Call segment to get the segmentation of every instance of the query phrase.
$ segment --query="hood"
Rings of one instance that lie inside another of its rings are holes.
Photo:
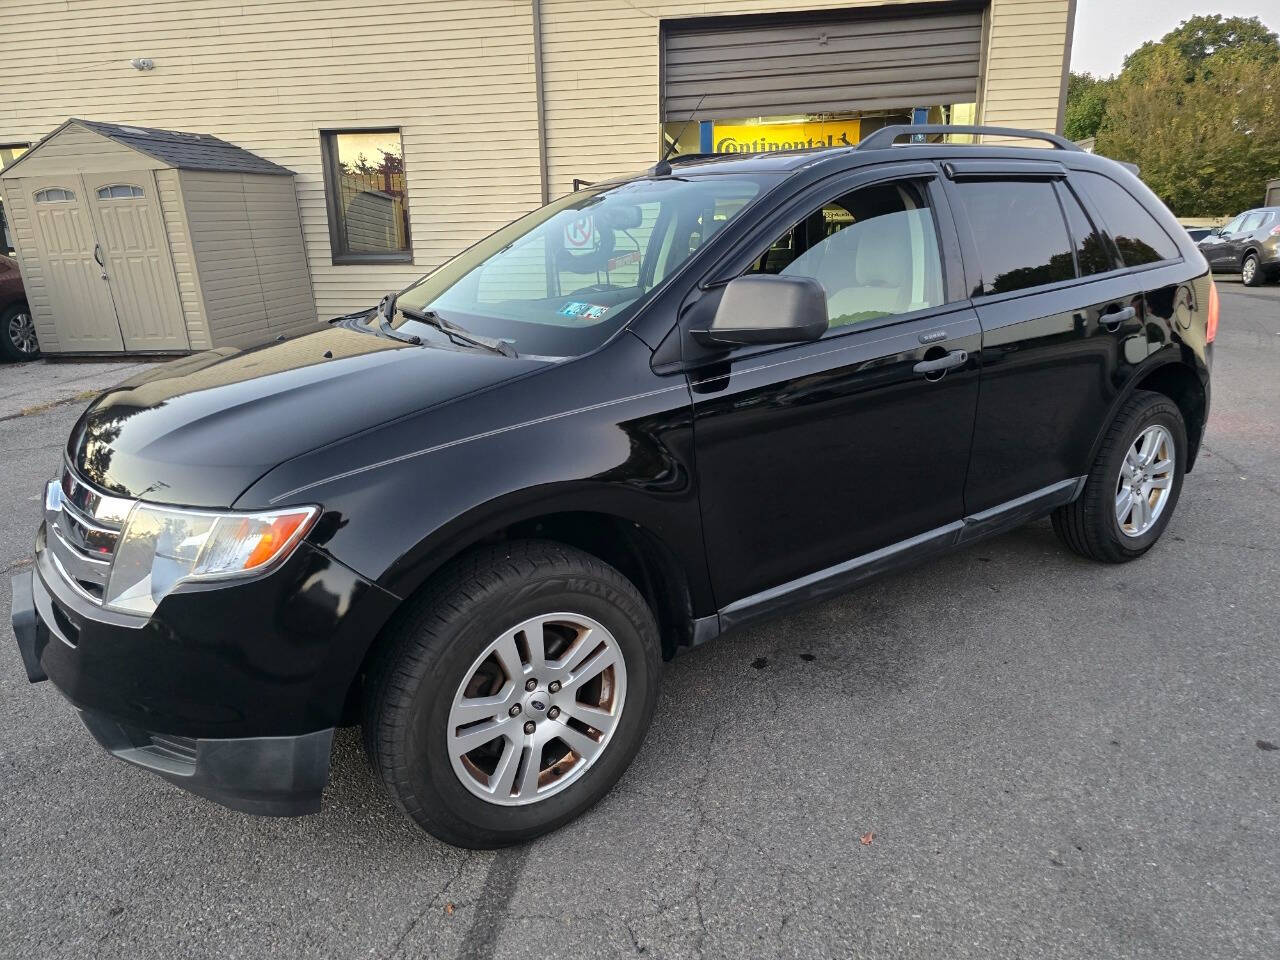
[[[492,386],[547,365],[545,361],[507,358],[477,351],[408,344],[336,326],[286,341],[245,349],[224,348],[161,364],[101,395],[81,416],[68,442],[68,456],[82,476],[100,488],[122,496],[199,507],[227,507],[253,482],[279,463],[371,427]]]

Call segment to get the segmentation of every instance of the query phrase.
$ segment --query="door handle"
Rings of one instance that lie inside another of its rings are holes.
[[[101,278],[106,281],[108,278],[105,267],[105,263],[102,254],[100,244],[96,243],[95,245],[93,254],[95,262],[99,265],[101,272]]]
[[[914,372],[925,375],[927,379],[934,380],[939,379],[947,370],[965,364],[969,358],[966,350],[953,350],[943,356],[930,360],[923,360],[916,363],[913,368]]]
[[[1136,316],[1136,309],[1132,306],[1128,306],[1118,310],[1104,313],[1100,316],[1100,323],[1110,332],[1117,332],[1121,324],[1135,318]]]

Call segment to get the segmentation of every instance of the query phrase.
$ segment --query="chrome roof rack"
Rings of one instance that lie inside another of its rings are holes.
[[[924,134],[992,135],[1045,141],[1052,144],[1056,149],[1084,152],[1077,144],[1057,135],[1034,131],[993,126],[971,125],[918,124],[914,125],[889,125],[873,132],[858,143],[856,149],[861,150],[879,149],[893,146],[900,137]]]

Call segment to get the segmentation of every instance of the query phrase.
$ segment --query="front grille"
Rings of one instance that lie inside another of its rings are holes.
[[[46,497],[45,512],[47,543],[55,564],[67,582],[94,603],[102,601],[111,564],[122,528],[134,501],[105,494],[92,487],[76,475],[69,465],[65,464],[57,484],[51,483]]]

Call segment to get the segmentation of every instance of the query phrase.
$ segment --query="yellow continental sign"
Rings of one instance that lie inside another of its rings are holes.
[[[714,123],[713,128],[714,151],[718,153],[741,153],[786,150],[830,146],[854,146],[860,138],[860,121],[856,119],[748,125]]]

